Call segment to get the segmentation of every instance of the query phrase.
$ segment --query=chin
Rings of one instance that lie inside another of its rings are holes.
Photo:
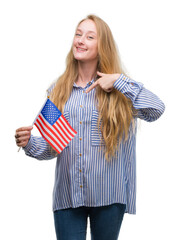
[[[87,61],[88,59],[81,56],[79,56],[75,54],[74,57],[76,60],[81,61]]]

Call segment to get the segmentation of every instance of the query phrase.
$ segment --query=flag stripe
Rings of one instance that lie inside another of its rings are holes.
[[[62,151],[77,133],[71,126],[58,109],[50,100],[51,99],[47,99],[37,118],[35,119],[34,123],[46,141],[59,153]]]
[[[73,133],[74,137],[77,133],[71,126],[63,115],[62,116],[61,120],[62,118],[62,122],[64,119],[64,125],[68,128],[72,135]]]
[[[57,147],[51,139],[47,136],[46,137],[46,133],[45,135],[43,131],[41,128],[37,122],[37,120],[34,124],[35,126],[36,124],[36,126],[43,137],[52,147],[53,145],[53,147],[59,154],[62,150]]]
[[[61,128],[60,130],[57,126],[56,127],[58,120],[59,122],[59,118],[55,124],[54,122],[53,128],[57,135],[59,135],[61,138],[61,140],[65,146],[69,143],[71,139],[70,138],[66,138],[66,132],[63,133]],[[48,126],[51,128],[53,127],[47,122]],[[43,116],[41,117],[46,121]]]
[[[69,129],[66,123],[67,119],[66,122],[64,117],[64,119],[62,118],[61,118],[57,121],[57,125],[59,122],[59,124],[61,127],[61,128],[66,134],[68,138],[68,139],[72,139],[76,133],[72,132],[71,133],[71,129]]]
[[[66,133],[65,132],[63,133],[61,129],[60,130],[58,126],[57,125],[57,121],[53,126],[57,133],[62,137],[62,141],[64,141],[66,145],[68,144],[71,139],[69,139],[66,137]]]
[[[41,120],[41,124],[42,126],[45,125],[47,129],[47,132],[49,129],[49,132],[54,138],[57,142],[59,141],[63,148],[69,143],[65,142],[64,142],[62,138],[60,140],[61,134],[59,132],[55,132],[54,128],[48,123],[44,117],[40,114],[39,116],[39,120]],[[58,135],[59,133],[60,137]]]
[[[58,147],[62,150],[63,148],[64,147],[59,144],[58,143],[54,138],[54,137],[51,133],[47,133],[49,132],[46,130],[46,126],[41,124],[41,122],[39,120],[38,118],[36,122],[40,125],[39,126],[45,135],[50,139],[51,139],[52,142]]]
[[[54,124],[61,133],[62,135],[63,133],[63,135],[66,140],[66,141],[70,141],[72,137],[70,136],[69,135],[65,130],[61,122],[59,121],[58,121]]]

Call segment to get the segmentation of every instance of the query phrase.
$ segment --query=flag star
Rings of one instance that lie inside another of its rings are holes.
[[[51,102],[47,100],[47,101],[42,111],[42,114],[48,122],[52,125],[54,124],[61,115],[61,114],[55,105]]]

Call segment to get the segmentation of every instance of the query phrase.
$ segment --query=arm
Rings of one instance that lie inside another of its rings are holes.
[[[122,74],[106,74],[98,72],[97,73],[100,77],[97,81],[90,86],[86,91],[86,93],[90,92],[92,89],[99,85],[103,90],[107,92],[111,92],[113,88],[113,87],[122,93],[128,98],[132,100],[133,106],[137,111],[137,117],[150,122],[157,120],[163,113],[165,109],[165,106],[163,102],[154,94],[148,90],[144,88],[142,83],[137,82],[129,78]]]
[[[28,144],[22,149],[24,150],[26,155],[37,159],[40,160],[48,160],[53,158],[57,156],[57,153],[53,150],[52,150],[50,146],[42,137],[38,137],[31,135],[30,140],[29,138]]]
[[[139,118],[147,121],[150,122],[157,120],[163,113],[165,109],[165,106],[163,102],[154,94],[145,88],[144,89],[143,84],[137,82],[121,74],[117,80],[113,83],[114,88],[123,93],[126,97],[130,98],[132,102],[135,109],[138,110],[137,117],[139,117]]]

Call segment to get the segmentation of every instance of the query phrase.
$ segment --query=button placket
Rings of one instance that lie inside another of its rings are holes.
[[[81,194],[80,194],[82,197],[83,181],[83,152],[84,154],[82,137],[83,135],[83,126],[84,128],[83,122],[84,110],[85,94],[84,90],[81,90],[81,98],[79,104],[79,120],[80,118],[79,125],[79,141],[78,146],[79,144],[78,161],[78,183],[80,190],[81,188]]]

